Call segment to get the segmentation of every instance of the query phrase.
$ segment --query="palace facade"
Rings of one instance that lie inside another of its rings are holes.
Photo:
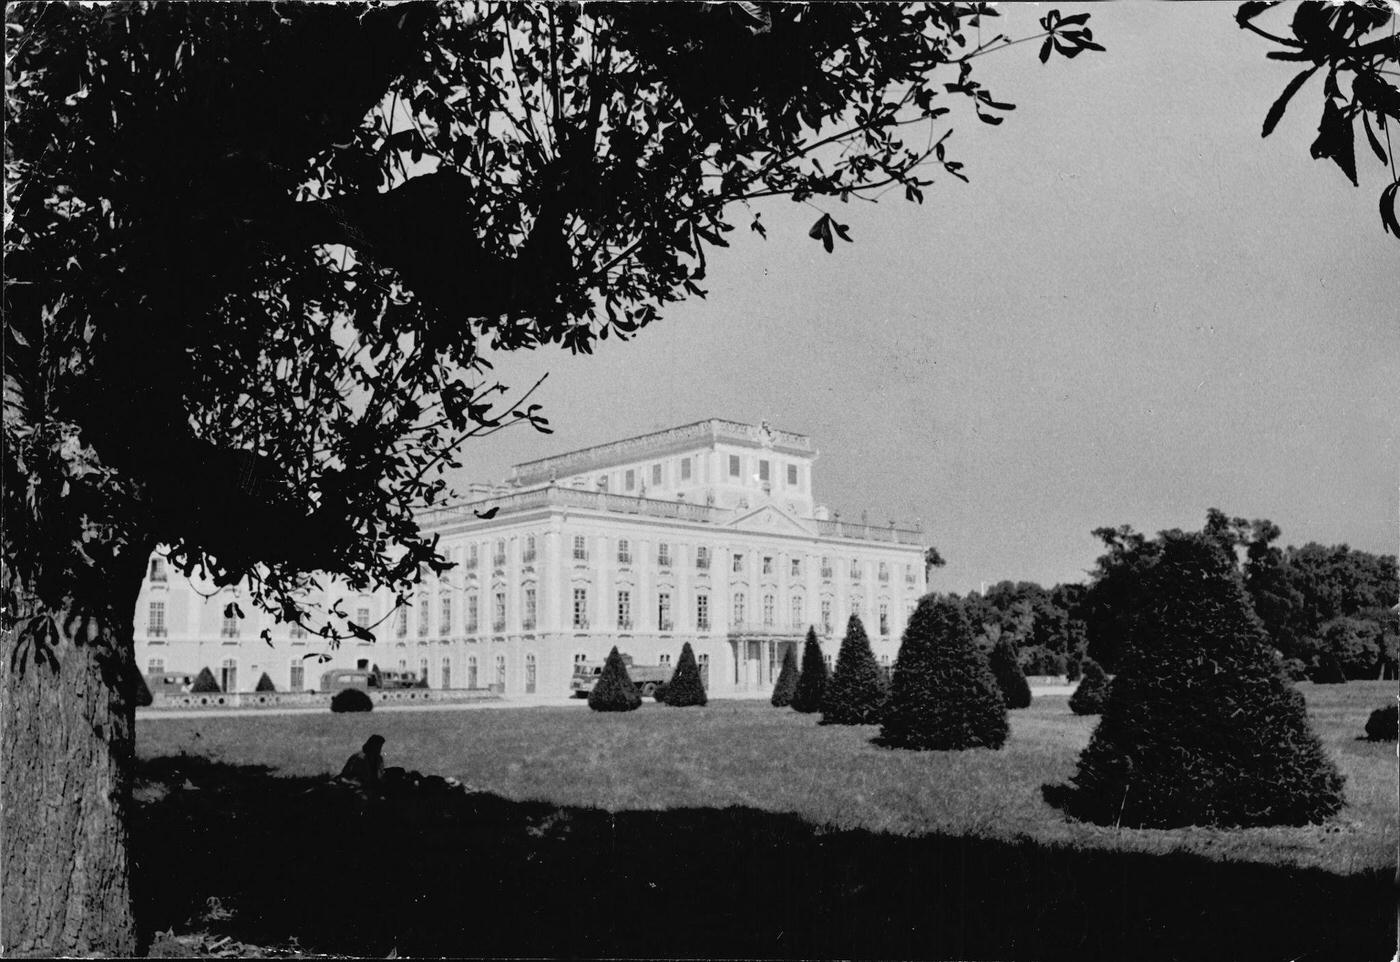
[[[138,607],[135,631],[138,662],[147,673],[195,674],[207,665],[226,690],[251,690],[265,672],[280,691],[313,690],[327,668],[378,665],[381,669],[415,672],[434,688],[496,688],[508,694],[567,694],[575,662],[601,662],[614,644],[638,664],[674,664],[684,642],[691,642],[712,695],[771,690],[787,647],[798,645],[813,625],[831,662],[850,614],[861,616],[879,662],[892,664],[907,617],[927,589],[921,528],[845,522],[814,501],[812,474],[817,454],[809,437],[755,425],[712,419],[517,465],[503,485],[471,487],[467,502],[426,511],[419,520],[455,567],[423,585],[409,605],[397,607],[388,592],[339,596],[342,610],[375,634],[375,642],[348,641],[331,651],[322,639],[276,623],[242,598],[243,619],[224,616],[241,592],[187,581],[154,556]]]

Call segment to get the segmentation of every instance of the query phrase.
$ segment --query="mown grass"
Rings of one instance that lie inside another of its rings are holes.
[[[458,778],[477,790],[507,799],[620,812],[731,807],[794,815],[820,830],[858,829],[898,836],[932,835],[1017,840],[1091,850],[1160,854],[1183,851],[1218,860],[1319,868],[1342,875],[1395,866],[1396,746],[1358,740],[1369,712],[1394,697],[1394,682],[1366,682],[1335,686],[1303,685],[1314,726],[1346,777],[1347,808],[1327,825],[1240,830],[1190,829],[1166,831],[1115,829],[1071,822],[1042,801],[1041,785],[1067,780],[1096,720],[1070,714],[1065,696],[1038,696],[1030,708],[1012,713],[1012,736],[1001,752],[913,753],[872,746],[873,727],[818,726],[814,717],[771,708],[764,702],[718,701],[703,709],[673,709],[649,703],[633,714],[593,713],[579,707],[194,719],[142,719],[137,750],[147,758],[187,752],[231,765],[262,765],[285,777],[334,773],[371,732],[385,735],[388,764]]]

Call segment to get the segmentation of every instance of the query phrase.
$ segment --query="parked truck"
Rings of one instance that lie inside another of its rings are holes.
[[[629,655],[623,654],[621,657],[631,679],[643,696],[655,698],[658,690],[669,682],[672,672],[670,665],[636,665]],[[576,698],[585,698],[589,696],[602,673],[603,665],[584,661],[575,663],[571,684],[572,695]]]

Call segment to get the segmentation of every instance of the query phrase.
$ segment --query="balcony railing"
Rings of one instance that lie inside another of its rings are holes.
[[[167,630],[162,626],[152,626],[148,628],[147,634],[150,638],[163,638],[167,636]]]
[[[492,628],[493,632],[498,633],[504,632],[506,627],[506,623],[504,619],[501,619],[493,621]]]
[[[660,620],[659,625],[659,630],[665,632],[669,632],[674,630],[674,621],[668,618]]]
[[[536,552],[533,550],[529,550],[524,553],[522,557],[522,563],[526,565],[534,564],[536,560]]]
[[[465,627],[465,634],[476,634],[479,629],[479,622],[474,619],[468,621]]]
[[[618,624],[619,630],[630,631],[634,627],[632,619],[630,617],[619,619]]]
[[[821,570],[821,576],[823,579],[830,580],[833,576],[833,569],[830,567],[823,567]]]
[[[526,617],[522,622],[522,630],[527,631],[533,631],[536,627],[536,619],[533,617]]]
[[[573,623],[573,628],[577,630],[589,630],[589,623],[587,619],[578,619],[576,618]]]

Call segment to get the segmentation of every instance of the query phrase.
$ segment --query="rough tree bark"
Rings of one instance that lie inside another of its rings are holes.
[[[4,658],[0,658],[0,753],[4,775],[0,783],[0,957],[42,957],[102,954],[130,957],[137,950],[137,929],[133,913],[127,820],[134,749],[135,666],[132,619],[149,550],[131,548],[84,587],[85,598],[74,599],[62,610],[23,611],[19,628],[4,632]],[[34,615],[50,616],[58,638],[17,637]]]

